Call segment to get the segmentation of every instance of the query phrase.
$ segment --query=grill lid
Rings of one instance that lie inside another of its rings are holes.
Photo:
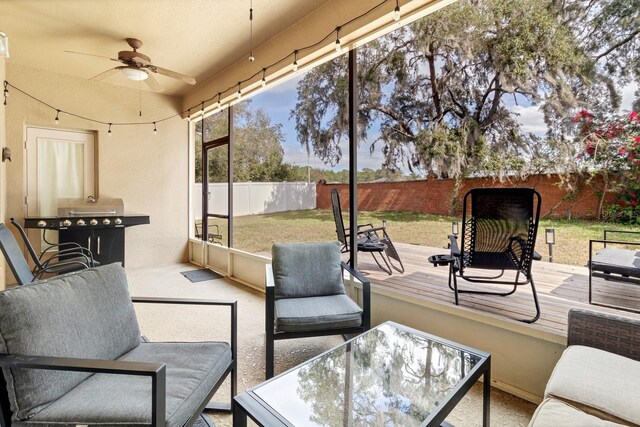
[[[95,215],[106,216],[120,216],[124,215],[124,209],[123,200],[118,198],[103,198],[95,199],[91,196],[86,199],[66,198],[58,199],[58,217],[88,216]]]

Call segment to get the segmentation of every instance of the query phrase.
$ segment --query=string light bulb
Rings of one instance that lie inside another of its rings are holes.
[[[400,0],[396,0],[396,6],[393,13],[393,17],[394,21],[399,21],[401,16],[400,12],[399,1]]]
[[[238,82],[237,87],[238,85],[237,98],[239,101],[242,98],[241,83],[242,82]]]
[[[220,93],[217,94],[217,99],[213,106],[214,110],[215,109],[220,107]]]
[[[7,99],[9,95],[8,84],[8,82],[6,81],[4,81],[4,93],[3,91],[4,97],[4,104],[6,107],[7,103]]]
[[[187,118],[189,121],[191,113],[191,108],[188,109],[188,114]]]
[[[112,135],[111,126],[112,128],[112,123],[109,123],[108,134],[109,137],[113,136]]]
[[[292,65],[294,73],[298,71],[297,54],[298,51],[296,49],[294,52],[294,61]]]
[[[204,101],[201,101],[201,114],[205,115],[204,114]]]
[[[153,134],[156,135],[157,135],[157,129],[156,122],[153,122],[154,129],[153,130]]]
[[[266,71],[266,68],[263,68],[262,70],[262,74],[261,85],[263,88],[266,87],[266,79],[265,75]]]
[[[340,26],[337,26],[336,29],[336,35],[335,48],[336,52],[341,52],[342,50],[341,42],[340,41],[339,36]]]
[[[60,110],[56,110],[56,116],[54,120],[56,124],[59,124],[59,116]]]

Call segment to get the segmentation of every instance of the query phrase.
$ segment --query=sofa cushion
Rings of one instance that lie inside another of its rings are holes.
[[[0,352],[46,356],[104,359],[115,359],[134,348],[140,343],[140,332],[128,290],[124,269],[118,264],[112,264],[0,292]],[[68,392],[92,374],[87,373],[24,369],[3,369],[14,419],[25,419]]]
[[[589,347],[574,345],[567,348],[556,365],[546,388],[545,397],[553,397],[563,400],[588,413],[614,422],[640,424],[640,406],[637,401],[640,394],[640,362],[612,353]]]
[[[78,424],[123,426],[148,426],[151,422],[151,382],[149,377],[102,374],[95,374],[30,419],[13,425],[40,427],[45,424],[74,427]],[[208,342],[186,343],[144,343],[122,356],[118,360],[166,363],[166,415],[167,427],[178,427],[185,424],[225,372],[231,361],[231,350],[227,343]]]
[[[346,295],[335,295],[318,297],[279,299],[275,303],[276,331],[290,332],[335,329],[361,326],[363,310],[350,298]]]
[[[529,424],[529,427],[552,427],[567,426],[596,427],[610,427],[621,426],[622,424],[615,423],[601,419],[583,412],[565,402],[552,398],[548,398],[541,403],[536,410]]]
[[[275,291],[275,298],[306,297],[345,294],[342,272],[339,242],[320,242],[318,243],[280,243],[272,245],[272,261]]]

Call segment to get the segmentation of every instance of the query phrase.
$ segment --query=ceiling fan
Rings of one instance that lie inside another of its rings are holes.
[[[162,92],[163,88],[152,75],[151,73],[155,73],[179,80],[194,86],[196,82],[194,78],[163,68],[156,66],[150,62],[150,58],[142,53],[137,51],[143,44],[140,40],[133,38],[126,38],[125,40],[133,50],[131,51],[126,50],[118,52],[117,59],[104,56],[80,52],[66,51],[65,52],[76,54],[80,54],[105,58],[124,64],[101,73],[89,79],[96,81],[102,80],[120,71],[128,78],[135,81],[145,81],[152,90],[158,92]]]

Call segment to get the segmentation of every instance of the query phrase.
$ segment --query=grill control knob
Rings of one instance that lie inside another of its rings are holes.
[[[115,224],[117,225],[121,225],[122,223],[122,219],[118,218],[117,217],[114,221]]]
[[[77,219],[77,224],[78,226],[82,226],[86,225],[86,223],[83,219],[79,219],[78,221]]]
[[[71,226],[72,222],[69,220],[67,219],[63,221],[62,224],[64,227],[68,227]]]
[[[104,218],[102,222],[105,225],[109,225],[111,221],[108,218]]]
[[[91,219],[89,223],[90,223],[90,225],[94,226],[98,224],[98,221],[95,219]]]
[[[47,225],[46,221],[42,220],[41,220],[37,222],[37,226],[42,228],[46,226]]]

